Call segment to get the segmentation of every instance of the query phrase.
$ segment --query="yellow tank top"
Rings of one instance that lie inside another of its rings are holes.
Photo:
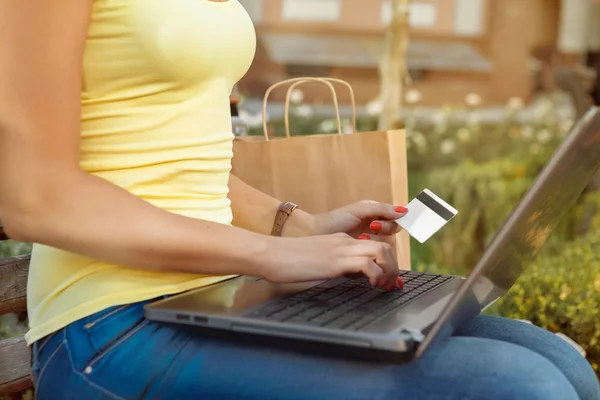
[[[252,21],[238,1],[214,2],[207,0],[95,0],[84,54],[81,129],[81,165],[84,170],[112,182],[163,209],[186,216],[230,224],[232,219],[227,187],[232,155],[232,135],[229,98],[233,85],[245,74],[254,56],[256,40]],[[34,245],[28,287],[28,308],[30,327],[25,339],[31,343],[77,320],[112,306],[141,301],[214,283],[223,277],[144,271],[113,265],[45,246]]]

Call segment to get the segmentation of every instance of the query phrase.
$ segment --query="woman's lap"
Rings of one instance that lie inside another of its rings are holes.
[[[401,365],[390,365],[337,359],[205,338],[176,328],[144,321],[140,305],[127,307],[116,313],[105,312],[73,324],[39,345],[39,365],[33,360],[39,399],[179,399],[183,398],[216,399],[404,399],[511,399],[516,398],[560,400],[595,398],[577,396],[576,391],[587,396],[597,395],[592,370],[577,352],[563,348],[563,341],[551,334],[519,322],[480,316],[456,337],[450,338],[419,361]]]
[[[569,344],[555,335],[541,328],[515,320],[510,320],[498,317],[481,316],[456,333],[465,337],[474,337],[491,339],[511,343],[536,352],[557,366],[572,384],[581,399],[600,399],[600,389],[597,379],[594,379],[595,374],[589,363],[583,359],[575,349]]]

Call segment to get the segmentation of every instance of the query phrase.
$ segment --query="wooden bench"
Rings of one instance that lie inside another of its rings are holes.
[[[30,350],[23,337],[19,336],[14,338],[0,340],[0,395],[16,396],[21,392],[32,387],[30,364]],[[27,280],[30,255],[13,257],[6,259],[0,259],[0,315],[16,312],[26,312],[26,294]],[[8,239],[0,223],[0,241]]]

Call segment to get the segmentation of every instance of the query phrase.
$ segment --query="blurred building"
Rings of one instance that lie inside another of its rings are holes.
[[[593,45],[588,39],[594,24],[583,26],[581,19],[590,17],[592,0],[412,0],[410,4],[411,33],[407,61],[414,88],[421,92],[425,104],[461,103],[469,93],[478,93],[487,104],[503,103],[512,97],[530,98],[533,86],[532,73],[537,55],[544,54],[544,49],[557,49],[568,56],[566,60],[576,60]],[[252,16],[257,29],[258,47],[255,61],[248,74],[240,84],[241,91],[259,98],[272,83],[291,77],[304,76],[330,76],[348,80],[356,90],[360,104],[375,99],[379,91],[378,64],[391,14],[390,0],[240,0]],[[311,86],[303,89],[307,101],[328,102],[327,92]],[[343,102],[346,95],[340,90],[340,96]]]

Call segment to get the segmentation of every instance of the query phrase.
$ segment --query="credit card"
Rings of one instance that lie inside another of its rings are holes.
[[[424,189],[421,193],[412,200],[407,206],[408,211],[406,215],[395,222],[400,226],[414,238],[421,243],[425,242],[458,214],[458,211],[428,189]]]

